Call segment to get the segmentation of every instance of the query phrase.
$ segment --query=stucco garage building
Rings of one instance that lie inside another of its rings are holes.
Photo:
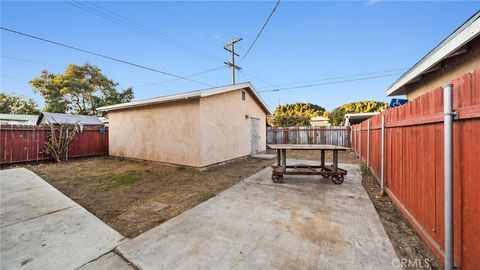
[[[250,83],[239,84],[184,93],[98,108],[109,113],[109,151],[110,155],[198,167],[203,167],[241,157],[266,150],[266,116],[271,112]]]

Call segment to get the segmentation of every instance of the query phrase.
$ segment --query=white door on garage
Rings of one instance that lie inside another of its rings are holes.
[[[260,152],[260,119],[256,118],[251,118],[251,154],[256,154]]]

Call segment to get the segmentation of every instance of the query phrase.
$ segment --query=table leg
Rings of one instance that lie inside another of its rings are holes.
[[[324,167],[325,165],[325,150],[321,150],[321,166]]]
[[[338,164],[338,150],[333,150],[333,168],[334,172],[337,172]]]
[[[285,173],[286,171],[286,149],[282,149],[281,152],[282,150],[282,169]]]
[[[281,166],[281,150],[279,149],[276,150],[277,158],[277,166]]]

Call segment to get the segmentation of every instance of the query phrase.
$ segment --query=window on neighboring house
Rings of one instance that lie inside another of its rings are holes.
[[[242,91],[242,100],[245,100],[245,91]]]

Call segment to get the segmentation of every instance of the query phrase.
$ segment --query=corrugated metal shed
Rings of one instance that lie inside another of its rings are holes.
[[[37,115],[25,115],[7,114],[0,114],[0,124],[12,124],[31,125],[35,125],[38,117]]]
[[[65,114],[45,112],[41,112],[37,120],[37,125],[44,124],[68,124],[91,125],[104,125],[102,121],[96,116],[78,115]]]

